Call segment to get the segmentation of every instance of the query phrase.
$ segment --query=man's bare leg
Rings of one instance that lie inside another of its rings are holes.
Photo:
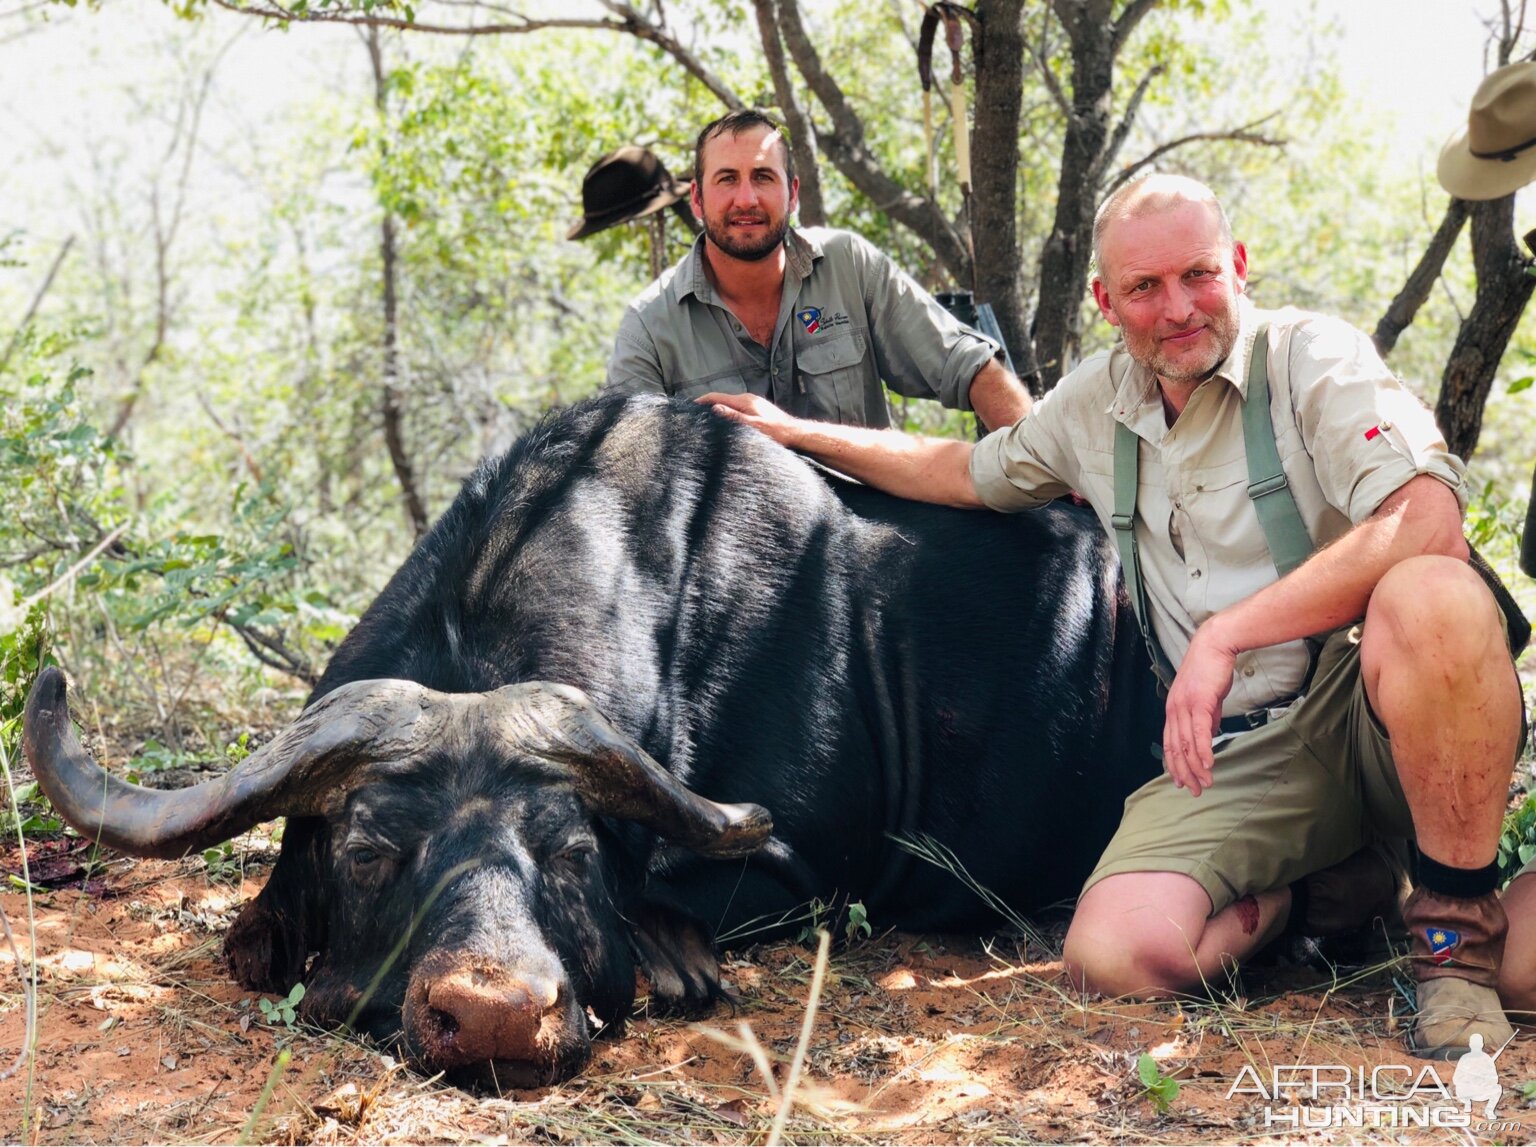
[[[1497,990],[1509,1019],[1524,1026],[1536,1026],[1536,872],[1517,877],[1504,892],[1503,901],[1508,921],[1508,933]]]
[[[1505,942],[1505,912],[1494,891],[1494,862],[1521,722],[1522,696],[1503,635],[1503,619],[1491,595],[1470,566],[1450,558],[1427,556],[1406,560],[1389,571],[1372,594],[1361,641],[1361,675],[1371,707],[1391,738],[1397,774],[1411,811],[1421,858],[1418,885],[1404,909],[1421,997],[1415,1043],[1427,1053],[1456,1054],[1475,1030],[1496,1047],[1511,1034],[1495,993]]]
[[[1206,983],[1224,984],[1227,970],[1259,949],[1283,929],[1290,903],[1290,891],[1282,889],[1246,896],[1212,916],[1210,897],[1196,879],[1179,873],[1151,872],[1114,874],[1096,883],[1080,899],[1064,944],[1064,960],[1071,979],[1078,987],[1111,996],[1151,997],[1198,989]]]

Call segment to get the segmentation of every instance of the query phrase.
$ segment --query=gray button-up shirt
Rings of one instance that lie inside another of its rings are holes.
[[[1084,361],[1012,428],[997,431],[976,445],[970,472],[979,496],[994,509],[1019,511],[1076,489],[1091,504],[1108,533],[1114,510],[1114,444],[1116,422],[1125,422],[1139,437],[1140,459],[1135,532],[1154,633],[1172,664],[1179,665],[1199,623],[1279,578],[1251,500],[1241,414],[1250,357],[1260,320],[1270,323],[1268,358],[1272,422],[1284,473],[1315,548],[1326,545],[1375,512],[1383,500],[1416,475],[1430,474],[1455,491],[1464,508],[1467,496],[1463,462],[1449,452],[1429,410],[1392,374],[1365,335],[1341,321],[1292,309],[1261,313],[1244,303],[1239,341],[1213,377],[1201,385],[1170,428],[1151,371],[1131,359],[1122,345]],[[1305,645],[1296,641],[1241,653],[1222,715],[1229,716],[1267,706],[1296,692],[1310,664]]]
[[[1000,351],[995,343],[957,321],[877,248],[851,232],[813,228],[786,232],[786,277],[773,338],[767,347],[758,344],[717,295],[705,271],[702,235],[689,253],[630,304],[621,323],[604,390],[621,393],[661,393],[690,399],[709,392],[759,394],[793,415],[833,422],[883,427],[890,423],[881,381],[903,396],[935,398],[948,407],[969,411],[969,388],[977,372]]]

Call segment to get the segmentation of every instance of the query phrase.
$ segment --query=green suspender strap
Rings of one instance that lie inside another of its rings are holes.
[[[1165,690],[1171,687],[1175,672],[1153,634],[1134,532],[1134,523],[1139,477],[1139,438],[1125,423],[1116,422],[1114,472],[1114,508],[1112,523],[1126,587],[1156,676]]]
[[[1279,458],[1270,410],[1270,395],[1267,371],[1267,324],[1260,326],[1253,345],[1249,367],[1247,393],[1242,412],[1245,449],[1249,473],[1248,495],[1254,506],[1276,569],[1282,577],[1301,565],[1312,554],[1313,546],[1291,492]]]
[[[1245,449],[1249,473],[1248,490],[1278,573],[1283,576],[1307,560],[1313,546],[1280,463],[1270,411],[1270,396],[1267,371],[1267,323],[1259,328],[1251,351],[1246,398],[1242,410]],[[1174,671],[1152,632],[1134,532],[1134,522],[1139,479],[1139,438],[1125,423],[1116,423],[1113,527],[1127,589],[1155,672],[1165,688],[1172,684]]]

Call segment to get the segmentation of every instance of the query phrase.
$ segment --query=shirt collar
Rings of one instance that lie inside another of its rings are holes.
[[[716,292],[709,280],[703,252],[706,236],[701,233],[695,240],[689,251],[678,264],[670,286],[674,302],[680,303],[691,295],[703,302],[713,304],[717,302]],[[784,243],[786,254],[786,278],[806,279],[811,275],[816,261],[823,257],[823,247],[817,239],[792,227],[786,231]]]

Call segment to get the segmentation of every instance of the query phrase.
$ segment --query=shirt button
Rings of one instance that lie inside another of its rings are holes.
[[[1388,421],[1383,421],[1380,425],[1381,430],[1384,432],[1390,432],[1392,429],[1392,424]]]
[[[1202,571],[1197,568],[1192,570],[1190,575],[1192,579],[1199,579],[1202,575]]]
[[[1244,667],[1242,671],[1244,677],[1252,678],[1256,672],[1254,666],[1250,664]]]
[[[1175,499],[1172,503],[1173,507],[1177,510],[1182,510],[1182,504],[1181,500]]]

